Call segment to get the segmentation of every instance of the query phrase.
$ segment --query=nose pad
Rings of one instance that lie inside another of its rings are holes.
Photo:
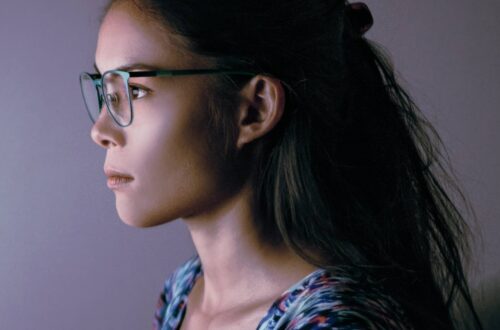
[[[105,110],[106,105],[104,101],[104,97],[103,96],[104,94],[101,86],[96,86],[98,97],[98,115],[96,119],[95,118],[94,123],[98,120],[101,115],[103,110],[106,112],[106,108]]]

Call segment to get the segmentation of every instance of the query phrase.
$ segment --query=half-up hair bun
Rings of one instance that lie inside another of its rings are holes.
[[[370,10],[366,4],[362,2],[357,2],[355,3],[351,3],[346,6],[346,11],[345,13],[350,22],[355,35],[360,37],[364,35],[372,26],[374,22],[373,17]]]

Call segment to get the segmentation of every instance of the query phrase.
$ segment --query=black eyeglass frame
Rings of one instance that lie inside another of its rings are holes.
[[[165,70],[141,71],[109,70],[101,74],[84,72],[80,73],[79,80],[82,96],[89,116],[92,122],[95,123],[90,107],[85,96],[83,81],[85,76],[90,77],[96,89],[99,107],[99,114],[101,113],[103,100],[106,105],[107,111],[113,119],[115,123],[121,127],[129,127],[133,121],[134,114],[133,110],[132,101],[130,97],[129,78],[132,77],[168,77],[193,75],[220,74],[254,76],[258,73],[226,69],[184,69],[182,70]],[[119,74],[124,80],[127,87],[127,97],[129,102],[130,114],[130,121],[125,124],[120,123],[110,109],[111,108],[106,97],[104,97],[103,89],[104,81],[103,77],[110,73]]]

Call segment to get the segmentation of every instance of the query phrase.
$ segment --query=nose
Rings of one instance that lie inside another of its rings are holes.
[[[107,112],[105,107],[103,108],[99,116],[92,127],[90,134],[93,141],[98,145],[106,149],[118,146],[123,145],[124,139],[122,129],[117,125],[113,121],[113,120]]]

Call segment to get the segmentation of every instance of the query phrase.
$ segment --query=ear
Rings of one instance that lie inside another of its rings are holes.
[[[240,92],[241,98],[241,102],[238,111],[238,127],[237,150],[241,149],[244,145],[261,137],[273,129],[282,117],[284,111],[285,101],[285,95],[283,86],[279,79],[261,75],[257,75],[250,81],[246,84]]]

